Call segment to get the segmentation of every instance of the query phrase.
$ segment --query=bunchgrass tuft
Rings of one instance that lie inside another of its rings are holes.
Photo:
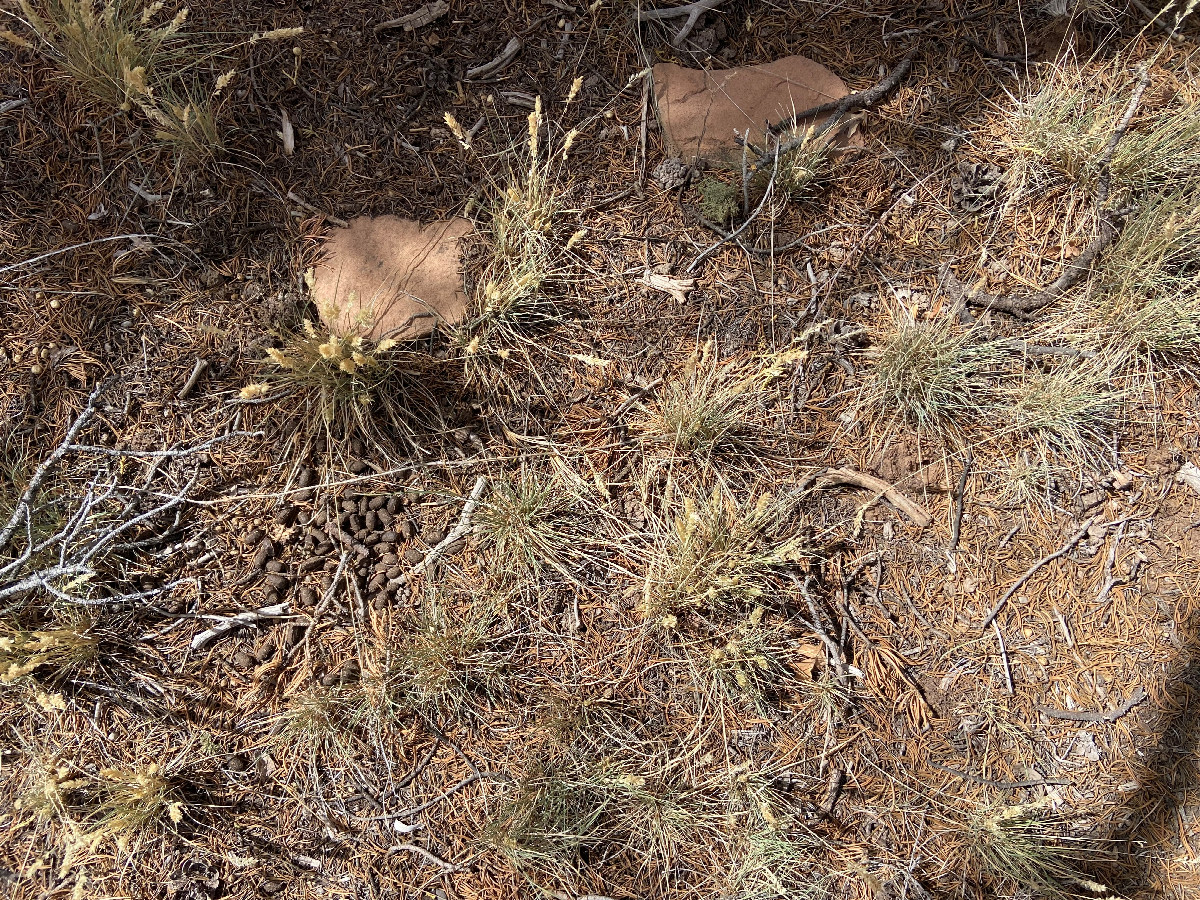
[[[460,714],[467,710],[472,699],[498,696],[506,686],[511,664],[511,653],[503,648],[501,637],[495,634],[496,615],[491,607],[476,603],[466,610],[450,612],[441,598],[434,596],[425,601],[425,605],[392,655],[389,681],[416,708],[448,714]]]
[[[1099,263],[1087,290],[1072,301],[1047,328],[1051,338],[1061,336],[1073,345],[1120,360],[1124,367],[1132,366],[1143,371],[1165,368],[1197,373],[1196,360],[1200,358],[1200,180],[1197,185],[1146,198]]]
[[[658,397],[633,423],[645,448],[672,458],[691,458],[704,462],[715,454],[744,451],[756,456],[766,451],[777,435],[769,421],[767,388],[778,378],[805,358],[808,352],[799,347],[764,356],[720,361],[714,341],[710,340],[690,355],[681,373],[671,377],[664,385]]]
[[[786,663],[791,651],[791,634],[785,624],[774,621],[763,606],[757,604],[744,619],[727,631],[721,643],[709,652],[707,660],[711,676],[731,700],[744,702],[756,711],[765,711],[777,704],[778,698],[797,683],[797,675]]]
[[[214,101],[220,92],[220,81],[207,93],[191,81],[197,62],[206,57],[206,51],[185,30],[189,8],[177,4],[151,3],[135,0],[20,0],[20,8],[27,24],[35,31],[50,58],[98,100],[121,111],[139,110],[153,123],[155,137],[192,159],[204,159],[219,152],[223,143],[216,121]]]
[[[685,498],[679,512],[664,522],[651,549],[640,610],[647,622],[671,630],[678,626],[678,616],[690,610],[710,610],[758,601],[768,590],[774,572],[780,565],[799,562],[812,552],[806,534],[785,534],[794,513],[794,501],[764,493],[752,504],[742,505],[718,486],[708,498]]]
[[[579,487],[568,483],[558,474],[523,469],[517,474],[497,480],[492,491],[475,515],[476,531],[485,547],[489,547],[493,570],[499,572],[507,580],[533,588],[548,569],[570,580],[577,578],[572,561],[577,558],[579,535],[570,526],[579,524],[583,496]]]
[[[373,344],[360,336],[343,336],[318,330],[307,318],[299,332],[283,337],[280,347],[268,348],[263,381],[242,388],[242,399],[253,400],[269,395],[275,386],[285,388],[288,395],[302,404],[296,412],[303,427],[323,434],[330,448],[342,446],[358,435],[377,447],[418,442],[433,424],[427,420],[440,409],[432,380],[439,366],[429,355],[404,347],[389,339]]]
[[[1006,887],[1019,889],[1049,900],[1080,896],[1080,887],[1103,893],[1103,886],[1095,885],[1083,876],[1078,868],[1085,857],[1082,844],[1067,836],[1068,824],[1059,816],[1048,813],[1033,803],[1008,807],[984,803],[971,814],[965,829],[969,857],[979,876]]]
[[[1046,81],[1018,102],[1012,138],[1017,155],[1037,170],[1062,174],[1086,189],[1094,190],[1100,182],[1106,149],[1129,104],[1132,87],[1119,66],[1106,76],[1086,75],[1076,67],[1056,66]],[[1117,146],[1109,166],[1114,197],[1131,189],[1170,186],[1182,178],[1195,177],[1200,168],[1200,115],[1196,104],[1178,96],[1159,109],[1137,117]]]
[[[896,415],[921,428],[954,429],[984,417],[994,404],[994,390],[991,376],[1005,353],[997,342],[982,340],[974,328],[956,326],[947,316],[928,321],[916,321],[907,310],[900,309],[891,329],[884,334],[870,354],[875,371],[864,389],[864,401],[881,415]]]
[[[1008,407],[1009,433],[1032,440],[1043,462],[1050,463],[1057,461],[1081,465],[1098,460],[1120,422],[1124,397],[1123,391],[1114,386],[1109,372],[1094,361],[1083,363],[1065,363],[1047,373],[1029,373],[1012,387]]]
[[[0,684],[10,684],[33,675],[40,669],[48,670],[53,675],[68,673],[96,658],[99,652],[99,639],[90,632],[90,623],[82,619],[66,625],[38,630],[25,630],[15,625],[0,623]]]

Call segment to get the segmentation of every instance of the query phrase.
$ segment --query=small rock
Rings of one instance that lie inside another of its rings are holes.
[[[232,754],[227,759],[225,768],[229,771],[234,772],[246,772],[249,768],[249,761],[243,754]]]
[[[742,148],[735,140],[735,131],[744,135],[748,130],[751,143],[762,147],[764,122],[778,123],[793,114],[846,96],[849,92],[842,80],[824,66],[802,56],[789,56],[766,63],[720,70],[689,69],[672,63],[660,63],[653,67],[654,94],[664,137],[673,155],[680,158],[682,164],[693,165],[702,160],[733,167],[740,167]],[[804,120],[798,127],[805,128],[814,123]]]
[[[390,216],[362,217],[353,220],[347,228],[334,230],[324,245],[323,258],[314,269],[310,287],[324,324],[340,334],[361,333],[375,341],[387,336],[401,339],[428,335],[441,320],[455,325],[465,317],[467,302],[460,273],[460,241],[474,229],[469,219],[459,218],[433,223],[424,228],[417,222]]]

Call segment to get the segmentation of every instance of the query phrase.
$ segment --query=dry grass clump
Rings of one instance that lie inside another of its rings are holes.
[[[156,137],[192,157],[206,157],[222,149],[213,102],[222,86],[218,84],[207,97],[199,88],[184,84],[183,74],[194,67],[204,50],[183,30],[188,17],[188,7],[180,7],[172,14],[164,11],[164,2],[98,0],[19,0],[26,22],[35,30],[52,59],[100,101],[124,111],[137,108],[154,124]]]
[[[786,533],[795,513],[795,499],[763,493],[754,502],[743,505],[719,486],[706,498],[685,497],[678,514],[663,522],[650,550],[640,610],[646,620],[670,630],[678,626],[678,616],[690,610],[708,611],[758,601],[768,590],[774,571],[780,566],[802,562],[814,553],[807,533]]]
[[[536,765],[532,774],[516,784],[513,791],[483,832],[484,841],[536,881],[546,878],[568,879],[600,860],[624,859],[644,871],[655,873],[680,865],[680,855],[706,837],[718,837],[724,818],[717,804],[693,786],[667,775],[662,760],[648,762],[647,774],[639,774],[637,760],[611,758],[606,760],[576,758],[557,766]]]
[[[62,871],[67,872],[79,857],[96,851],[103,844],[111,840],[121,852],[128,851],[131,842],[163,823],[182,823],[185,807],[177,786],[164,773],[161,764],[151,763],[141,766],[104,767],[92,776],[79,767],[50,757],[36,761],[31,773],[32,785],[13,803],[16,813],[31,813],[41,819],[55,821],[66,829]]]
[[[1123,391],[1113,385],[1111,369],[1091,360],[1085,364],[1064,364],[1047,373],[1028,374],[1010,390],[1007,433],[1032,440],[1042,462],[1051,463],[1057,461],[1078,466],[1098,460],[1120,422],[1125,397]]]
[[[219,98],[236,76],[233,68],[215,78],[210,89],[202,86],[196,72],[215,57],[209,46],[184,30],[189,14],[188,6],[156,0],[17,0],[23,18],[49,57],[99,101],[122,111],[138,110],[154,125],[154,138],[175,148],[185,158],[204,160],[221,152],[224,142],[216,120]],[[303,28],[283,28],[253,35],[245,44],[293,38],[303,32]],[[9,34],[12,40],[26,43],[24,39],[0,29],[0,35]]]
[[[793,651],[793,634],[785,623],[773,619],[762,605],[756,605],[744,619],[727,631],[719,645],[709,652],[707,659],[711,677],[731,700],[745,702],[759,712],[776,705],[779,697],[798,683],[797,673],[786,663]]]
[[[82,619],[77,622],[41,630],[25,630],[14,624],[0,623],[0,684],[11,684],[32,674],[42,667],[50,668],[55,675],[75,670],[97,657],[99,650],[99,639],[88,631],[91,623]]]
[[[1106,889],[1083,876],[1079,868],[1088,855],[1082,842],[1069,836],[1069,824],[1062,816],[1047,812],[1038,804],[1003,806],[992,803],[982,803],[972,812],[963,829],[967,855],[975,874],[994,885],[1025,891],[1048,900],[1081,896],[1106,895]]]
[[[569,483],[562,475],[523,468],[517,475],[498,479],[486,501],[480,506],[474,517],[476,531],[491,560],[491,569],[504,580],[534,590],[546,571],[552,571],[572,581],[576,580],[580,537],[577,526],[581,524],[584,495],[580,485]]]
[[[779,898],[793,898],[797,900],[817,900],[829,896],[829,874],[818,870],[817,857],[824,848],[821,841],[810,832],[778,822],[774,824],[764,824],[746,834],[734,856],[736,863],[730,874],[728,896],[734,900],[775,900]]]
[[[391,656],[388,679],[398,693],[417,708],[435,710],[447,715],[459,715],[469,710],[472,699],[498,696],[505,689],[512,666],[512,652],[505,647],[502,636],[495,633],[497,618],[494,608],[481,602],[474,603],[465,610],[449,610],[442,599],[435,595],[427,599],[421,612],[407,628],[405,636]]]
[[[430,427],[429,414],[440,408],[431,379],[437,373],[434,359],[423,353],[403,348],[390,338],[373,345],[360,336],[342,336],[317,330],[311,321],[305,319],[299,332],[283,337],[280,347],[267,349],[265,380],[245,386],[240,393],[243,400],[256,400],[270,395],[272,386],[284,387],[286,395],[301,401],[300,422],[306,429],[323,431],[330,447],[343,445],[358,434],[374,445],[387,447],[394,440],[412,444]]]
[[[487,205],[487,222],[482,230],[486,244],[485,257],[467,322],[458,330],[457,341],[463,349],[467,375],[472,382],[490,386],[496,379],[496,364],[530,349],[533,332],[555,322],[559,313],[546,287],[561,273],[566,254],[584,234],[580,230],[563,242],[554,227],[563,208],[563,191],[558,173],[569,152],[576,133],[568,133],[558,148],[545,147],[541,138],[545,123],[540,96],[528,118],[527,165],[513,172],[505,184],[497,184]],[[470,138],[451,114],[445,120],[464,147],[470,148]]]
[[[1064,175],[1090,191],[1097,187],[1103,170],[1106,150],[1128,106],[1130,87],[1118,64],[1114,70],[1100,76],[1067,66],[1057,67],[1042,85],[1018,101],[1011,140],[1018,156],[1037,171],[1052,171]],[[1200,173],[1200,118],[1196,102],[1180,95],[1156,111],[1137,117],[1117,146],[1108,167],[1114,194],[1149,186],[1166,187]]]
[[[673,458],[692,458],[703,461],[715,454],[740,451],[762,454],[777,437],[770,421],[767,387],[806,358],[807,350],[799,347],[759,357],[721,361],[714,341],[710,339],[690,355],[679,375],[668,380],[656,400],[633,421],[644,446]]]
[[[1200,353],[1200,186],[1189,186],[1146,199],[1098,264],[1087,291],[1075,298],[1047,327],[1049,338],[1063,337],[1073,345],[1120,360],[1123,367],[1134,366],[1143,369],[1164,367],[1196,372],[1195,363]]]
[[[898,415],[920,428],[951,429],[985,417],[996,402],[991,378],[1005,354],[998,342],[981,340],[977,329],[957,326],[946,316],[924,321],[917,321],[908,310],[900,309],[870,355],[874,370],[863,390],[863,401],[883,415]]]

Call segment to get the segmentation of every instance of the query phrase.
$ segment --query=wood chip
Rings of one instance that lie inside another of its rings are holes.
[[[642,284],[653,289],[670,294],[679,303],[684,305],[687,301],[687,295],[694,288],[695,278],[679,279],[646,271],[642,278]]]
[[[449,4],[443,0],[436,0],[436,2],[425,4],[410,14],[378,24],[373,28],[376,33],[387,29],[401,28],[407,32],[429,25],[446,14],[449,10]]]

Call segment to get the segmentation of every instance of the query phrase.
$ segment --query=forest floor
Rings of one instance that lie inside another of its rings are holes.
[[[214,113],[207,142],[163,142],[148,100],[121,111],[63,68],[17,4],[1,2],[0,184],[0,521],[17,523],[0,541],[0,883],[9,897],[833,898],[1194,896],[1200,885],[1200,727],[1192,703],[1200,686],[1200,286],[1200,152],[1157,132],[1200,114],[1196,23],[1171,37],[1140,14],[1082,2],[1056,17],[1034,3],[730,1],[703,15],[682,50],[670,43],[682,20],[637,25],[632,3],[458,0],[426,26],[375,28],[419,5],[285,0],[193,4],[169,60]],[[859,122],[862,146],[823,162],[817,179],[686,271],[721,238],[698,219],[706,181],[666,190],[650,176],[666,157],[644,69],[661,60],[722,69],[799,53],[832,68],[854,91],[869,89],[911,51],[913,70]],[[269,357],[324,342],[303,276],[338,221],[378,214],[476,220],[464,274],[474,311],[465,325],[371,356],[361,372],[289,379]],[[1014,316],[979,297],[1036,295],[1110,227],[1120,230],[1079,283]],[[465,79],[515,36],[522,50],[492,81]],[[1128,287],[1152,267],[1175,306],[1151,322],[1160,293]],[[646,284],[645,273],[696,280],[682,300]],[[1070,85],[1082,86],[1074,122],[1052,121]],[[518,260],[504,255],[503,217],[518,222]],[[517,285],[502,316],[487,300]],[[59,447],[39,491],[25,490]],[[473,132],[465,148],[444,115]],[[1133,320],[1111,311],[1127,291]]]

